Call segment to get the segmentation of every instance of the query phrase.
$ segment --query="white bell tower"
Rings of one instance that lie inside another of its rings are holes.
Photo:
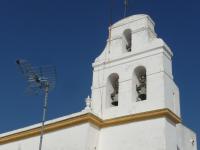
[[[104,119],[108,119],[127,115],[162,109],[167,108],[180,117],[179,95],[179,91],[173,80],[172,67],[172,59],[173,53],[167,45],[162,39],[158,38],[155,32],[154,27],[155,24],[149,16],[141,14],[128,17],[119,21],[110,27],[110,37],[107,41],[107,45],[101,55],[97,57],[93,65],[94,70],[93,71],[92,98],[92,110],[99,116]]]

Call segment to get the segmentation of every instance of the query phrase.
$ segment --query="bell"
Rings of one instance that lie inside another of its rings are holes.
[[[111,104],[114,106],[118,106],[118,101],[117,100],[113,100]]]
[[[141,94],[138,96],[141,100],[141,101],[146,100],[146,94]]]
[[[118,106],[118,93],[117,95],[114,91],[111,95],[112,102],[110,103],[114,106]]]

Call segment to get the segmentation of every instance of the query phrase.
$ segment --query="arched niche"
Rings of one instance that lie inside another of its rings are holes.
[[[147,99],[147,83],[146,72],[146,68],[143,66],[139,66],[135,68],[133,76],[133,97],[134,101],[138,102],[139,101],[143,101]]]
[[[124,41],[123,39],[124,43],[123,41],[124,45],[123,43],[125,51],[126,52],[131,52],[132,50],[132,33],[131,29],[126,29],[123,33],[123,37]]]
[[[107,82],[107,88],[106,86],[107,92],[106,91],[107,95],[106,93],[107,97],[107,102],[106,102],[107,104],[105,105],[109,106],[107,107],[118,106],[118,101],[119,85],[119,75],[117,73],[113,73],[108,77]]]

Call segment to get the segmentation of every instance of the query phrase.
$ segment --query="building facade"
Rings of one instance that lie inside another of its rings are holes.
[[[71,115],[48,121],[45,127],[45,133],[43,146],[43,150],[148,150],[197,150],[196,134],[182,124],[180,109],[179,90],[173,79],[172,68],[172,60],[173,52],[162,39],[158,38],[154,28],[155,24],[149,16],[141,14],[128,17],[123,19],[112,25],[109,29],[109,37],[105,48],[93,64],[93,77],[91,97],[86,98],[86,108],[82,111]],[[0,135],[0,150],[34,150],[39,148],[40,123],[32,126],[9,132]]]

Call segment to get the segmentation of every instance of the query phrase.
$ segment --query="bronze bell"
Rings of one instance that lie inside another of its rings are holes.
[[[119,101],[116,100],[112,101],[111,105],[112,104],[114,106],[118,106],[118,102]]]
[[[146,100],[146,94],[139,94],[139,96],[138,97],[142,100]]]
[[[118,106],[118,94],[114,91],[111,95],[112,102],[110,103],[114,106]]]

